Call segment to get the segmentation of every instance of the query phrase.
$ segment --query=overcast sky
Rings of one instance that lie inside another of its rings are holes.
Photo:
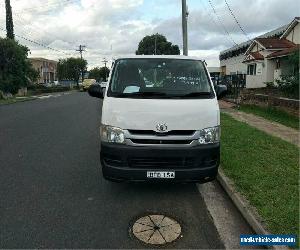
[[[144,36],[158,32],[165,35],[171,42],[177,44],[182,48],[181,27],[181,0],[47,0],[11,0],[16,34],[43,44],[60,51],[52,51],[17,37],[21,44],[27,45],[31,51],[31,57],[45,57],[51,59],[56,59],[79,55],[75,52],[77,45],[82,44],[88,46],[84,56],[89,62],[89,68],[102,65],[103,57],[110,59],[121,55],[134,54],[140,41]],[[189,11],[189,54],[205,59],[209,66],[219,66],[218,56],[220,51],[230,47],[235,43],[245,42],[247,38],[238,27],[225,4],[225,0],[210,0],[218,15],[213,12],[208,0],[187,0]],[[298,0],[227,0],[231,8],[248,37],[252,38],[263,33],[279,27],[288,23],[296,16],[300,16]],[[5,12],[4,3],[0,3],[0,27],[5,29]],[[0,36],[4,37],[6,33],[0,30]]]

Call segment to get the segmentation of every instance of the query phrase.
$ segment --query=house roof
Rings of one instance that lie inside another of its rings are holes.
[[[283,34],[286,29],[287,29],[288,25],[283,25],[285,26],[282,26],[269,32],[263,34],[259,36],[258,37],[258,38],[269,37],[279,36]],[[220,51],[220,55],[222,55],[229,52],[239,50],[240,48],[247,47],[254,41],[252,40],[248,40],[248,41],[241,43],[232,47],[221,52]]]
[[[269,59],[274,58],[286,56],[293,53],[294,52],[300,49],[300,45],[295,45],[295,46],[288,48],[278,51],[276,51],[268,55],[269,56],[265,57]]]
[[[295,44],[288,40],[284,38],[283,39],[273,38],[258,38],[254,40],[256,42],[263,46],[266,49],[279,49],[290,48],[295,46]]]
[[[285,31],[280,38],[286,38],[291,31],[300,21],[300,17],[295,17],[293,20],[288,26]]]
[[[257,60],[264,60],[264,56],[258,52],[250,52],[243,62],[247,62]]]

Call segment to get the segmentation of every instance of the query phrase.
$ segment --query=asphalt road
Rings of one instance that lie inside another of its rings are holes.
[[[148,247],[139,242],[130,234],[129,229],[134,220],[140,216],[153,213],[166,214],[176,219],[181,223],[183,236],[176,242],[165,247],[171,248],[224,248],[203,200],[195,184],[176,184],[170,185],[156,184],[124,184],[110,183],[102,178],[99,156],[100,145],[99,138],[99,130],[101,110],[101,102],[90,97],[85,93],[73,93],[69,95],[58,97],[0,106],[0,248],[143,248]]]

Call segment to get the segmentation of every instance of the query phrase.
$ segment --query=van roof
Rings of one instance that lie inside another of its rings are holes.
[[[186,56],[180,55],[130,55],[128,56],[123,56],[115,58],[115,60],[122,59],[174,59],[187,60],[191,60],[204,61],[197,57]]]

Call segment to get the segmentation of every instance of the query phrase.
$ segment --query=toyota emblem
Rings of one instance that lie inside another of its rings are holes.
[[[168,128],[166,124],[157,124],[156,129],[157,131],[161,133],[166,132]]]

